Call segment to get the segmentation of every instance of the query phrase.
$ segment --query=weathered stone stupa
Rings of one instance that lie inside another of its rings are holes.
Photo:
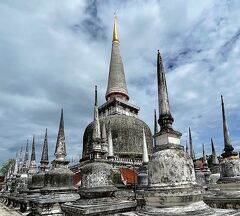
[[[150,129],[147,124],[138,118],[139,107],[132,105],[129,101],[130,98],[128,93],[126,80],[125,76],[124,67],[120,53],[120,42],[117,30],[117,23],[116,16],[114,16],[114,20],[112,44],[111,56],[109,69],[108,82],[105,98],[106,102],[98,107],[99,118],[99,122],[101,129],[103,124],[107,126],[110,121],[111,125],[111,129],[115,160],[112,162],[121,165],[131,165],[134,157],[137,160],[141,161],[142,157],[142,129],[144,126],[146,136],[148,151],[151,155],[152,149],[152,135]],[[90,159],[90,153],[92,150],[92,139],[95,128],[95,124],[93,120],[85,129],[83,137],[83,152],[81,162]],[[141,162],[135,164],[140,166]]]
[[[146,202],[146,210],[152,214],[157,215],[161,214],[164,215],[168,212],[172,215],[179,215],[176,210],[177,206],[182,206],[182,213],[186,213],[184,207],[191,205],[199,205],[198,208],[207,209],[207,208],[202,201],[202,187],[198,186],[196,182],[193,162],[191,158],[183,149],[183,147],[180,142],[181,133],[172,129],[172,124],[174,120],[170,111],[166,79],[161,56],[158,50],[157,57],[157,70],[158,90],[159,112],[159,120],[160,130],[156,136],[156,147],[148,166],[148,171],[149,185],[144,195]]]
[[[234,152],[234,148],[231,143],[229,133],[228,127],[223,98],[221,95],[222,118],[223,123],[224,145],[224,151],[222,154],[222,159],[220,163],[220,177],[215,186],[215,190],[210,194],[207,195],[204,199],[206,203],[212,207],[223,208],[229,208],[240,209],[240,161],[237,152]]]
[[[112,161],[114,157],[111,130],[111,124],[109,121],[108,128],[108,137],[107,134],[105,123],[102,124],[102,131],[100,125],[98,111],[97,94],[97,90],[95,87],[94,123],[93,121],[93,136],[90,145],[92,150],[89,153],[90,159],[81,162],[81,185],[78,190],[81,198],[75,202],[71,203],[66,203],[61,206],[65,214],[73,216],[84,215],[113,215],[114,213],[127,212],[125,211],[135,210],[136,206],[137,206],[136,202],[127,200],[122,200],[115,197],[115,193],[118,189],[114,185],[113,178],[114,180],[114,170],[112,165]]]
[[[33,215],[54,215],[59,216],[64,215],[60,206],[63,203],[78,200],[79,196],[76,191],[77,191],[73,184],[73,173],[68,168],[69,161],[65,159],[67,155],[66,149],[64,127],[63,110],[61,110],[61,115],[58,134],[57,139],[55,151],[55,158],[52,162],[52,169],[45,173],[44,178],[44,186],[41,190],[41,195],[38,197],[31,200],[30,201],[32,207],[31,212],[32,210]],[[46,157],[44,161],[46,162]]]

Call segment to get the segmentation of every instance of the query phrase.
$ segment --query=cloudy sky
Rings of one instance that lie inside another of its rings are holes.
[[[49,130],[49,153],[53,156],[59,122],[60,108],[64,109],[67,150],[69,159],[80,157],[82,149],[82,138],[85,127],[92,121],[93,112],[94,85],[98,84],[100,104],[104,103],[110,57],[113,21],[113,14],[117,10],[119,36],[121,44],[121,54],[123,59],[130,98],[130,102],[141,107],[139,118],[147,122],[152,129],[153,123],[153,110],[157,107],[156,74],[156,50],[160,49],[164,61],[172,113],[175,119],[174,128],[182,132],[182,144],[186,143],[188,126],[191,126],[197,155],[201,156],[201,144],[205,143],[207,152],[210,152],[210,138],[213,137],[218,153],[222,152],[223,144],[220,99],[220,95],[224,94],[225,104],[232,143],[236,149],[240,150],[240,25],[240,5],[238,0],[213,1],[207,0],[202,1],[188,0],[158,0],[140,1],[129,0],[109,1],[105,0],[97,1],[70,0],[66,1],[53,0],[47,1],[34,1],[15,0],[0,2],[0,73],[1,77],[0,92],[0,163],[14,156],[17,148],[24,147],[27,139],[32,139],[32,134],[36,134],[37,154],[38,161],[40,156],[45,128]]]

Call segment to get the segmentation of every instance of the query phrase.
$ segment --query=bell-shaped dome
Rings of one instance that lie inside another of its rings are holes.
[[[146,123],[136,117],[123,115],[108,115],[110,116],[103,117],[99,119],[102,128],[104,122],[106,126],[110,121],[113,143],[113,148],[114,154],[123,157],[129,157],[130,155],[134,155],[140,158],[142,157],[143,134],[142,132],[144,127],[146,136],[146,140],[148,148],[148,153],[151,154],[153,146],[152,145],[152,136],[151,131]],[[83,137],[83,158],[87,157],[90,151],[90,147],[93,131],[93,122],[91,122],[85,130]]]

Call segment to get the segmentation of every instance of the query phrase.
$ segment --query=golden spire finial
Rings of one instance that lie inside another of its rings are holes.
[[[118,34],[117,29],[117,28],[116,13],[115,11],[114,16],[114,20],[113,35],[113,41],[112,39],[113,43],[115,41],[119,42]]]

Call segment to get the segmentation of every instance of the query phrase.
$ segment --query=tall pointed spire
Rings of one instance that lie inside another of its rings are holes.
[[[118,97],[120,98],[128,101],[129,99],[126,82],[125,78],[124,69],[120,53],[120,46],[119,39],[117,31],[117,25],[116,16],[115,14],[114,19],[113,38],[112,43],[112,47],[110,64],[108,80],[108,85],[105,97],[106,97],[106,100],[110,100],[112,98]]]
[[[212,164],[214,165],[218,165],[219,163],[215,150],[214,143],[213,144],[213,140],[211,137],[211,141],[212,155]]]
[[[101,132],[100,127],[99,116],[98,105],[97,90],[97,86],[95,86],[95,98],[94,113],[94,120],[93,133],[92,138],[95,139],[100,139],[101,137]]]
[[[33,135],[32,145],[32,149],[30,162],[29,169],[28,173],[31,174],[37,173],[35,172],[37,171],[36,168],[37,168],[36,161],[35,146],[35,135]]]
[[[143,155],[142,156],[143,164],[147,164],[149,161],[148,153],[146,140],[145,131],[143,127]]]
[[[29,164],[28,163],[28,155],[29,157],[28,148],[28,139],[27,142],[26,146],[24,159],[23,166],[24,168],[28,168]]]
[[[233,156],[237,156],[238,155],[237,152],[233,152],[234,149],[232,145],[231,144],[229,133],[227,121],[225,113],[225,109],[224,104],[223,97],[221,94],[221,99],[222,115],[223,125],[224,141],[224,153],[222,153],[222,157],[225,158]]]
[[[59,128],[57,139],[55,151],[56,160],[59,161],[65,161],[65,158],[67,154],[66,151],[65,139],[64,126],[63,109],[61,109],[61,114]]]
[[[31,162],[34,161],[36,161],[35,146],[35,135],[33,135],[32,147],[31,158]]]
[[[98,106],[98,100],[97,89],[97,85],[95,85],[95,95],[94,110],[94,120],[95,120],[99,117]]]
[[[190,156],[194,161],[195,158],[193,146],[192,141],[191,129],[189,126],[189,138],[190,152]]]
[[[113,144],[112,135],[111,128],[111,124],[109,120],[108,125],[108,158],[113,158],[114,157]]]
[[[41,165],[48,165],[49,161],[47,160],[49,160],[48,155],[48,140],[47,129],[46,127],[44,142],[42,150],[42,154],[41,161],[40,160]]]
[[[164,69],[162,59],[159,51],[158,49],[157,58],[157,75],[158,87],[158,91],[159,111],[159,119],[158,121],[161,128],[160,129],[160,133],[165,132],[173,131],[172,126],[172,124],[174,120],[171,114],[170,109],[169,103],[167,86]]]

